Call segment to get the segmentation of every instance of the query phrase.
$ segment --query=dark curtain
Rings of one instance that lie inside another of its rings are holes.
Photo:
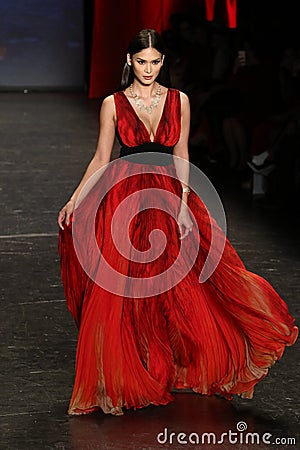
[[[89,94],[89,98],[101,98],[113,92],[118,88],[124,63],[126,58],[126,51],[129,41],[135,33],[144,28],[152,28],[160,32],[169,28],[169,19],[172,13],[183,12],[189,7],[206,5],[206,15],[208,20],[213,20],[214,6],[215,2],[226,2],[226,6],[236,8],[236,0],[112,0],[94,0],[94,21],[91,60]],[[231,11],[230,17],[234,16]]]

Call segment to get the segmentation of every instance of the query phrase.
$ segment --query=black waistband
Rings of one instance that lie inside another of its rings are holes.
[[[149,164],[163,166],[169,165],[173,162],[169,155],[172,155],[173,151],[173,147],[165,146],[156,142],[149,142],[134,147],[122,146],[120,152],[120,157],[134,163]],[[134,155],[139,154],[137,156],[133,156],[130,158],[125,158]]]

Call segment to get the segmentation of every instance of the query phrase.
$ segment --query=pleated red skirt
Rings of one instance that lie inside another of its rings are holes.
[[[140,167],[140,174],[134,174],[135,163],[121,161],[109,169],[75,210],[71,224],[59,233],[59,251],[61,259],[61,272],[68,307],[79,329],[76,363],[76,374],[73,393],[69,407],[69,414],[84,414],[101,408],[106,413],[121,412],[121,408],[140,408],[150,404],[163,405],[173,400],[171,388],[190,388],[200,394],[210,395],[218,393],[229,399],[235,394],[248,398],[252,398],[254,386],[268,374],[268,370],[282,355],[285,348],[296,341],[298,330],[285,302],[265,279],[248,271],[234,249],[197,195],[191,191],[188,202],[194,221],[193,232],[181,241],[176,220],[180,203],[181,186],[172,165],[160,167],[151,175]],[[211,254],[218,254],[218,242],[226,244],[220,260],[210,277],[204,283],[198,280],[210,251],[213,231],[217,235],[216,248]],[[129,195],[130,201],[115,221],[118,208]],[[120,180],[103,196],[104,189],[115,180]],[[135,194],[148,189],[150,197],[145,198]],[[159,195],[157,189],[161,189],[170,195],[166,198]],[[137,282],[146,278],[149,282],[146,288]],[[151,235],[157,228],[160,234]],[[182,258],[176,267],[179,254]],[[143,260],[143,255],[147,255],[148,260]]]

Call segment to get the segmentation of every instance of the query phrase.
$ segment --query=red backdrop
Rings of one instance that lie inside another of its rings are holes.
[[[226,2],[226,7],[229,27],[236,27],[236,0],[122,0],[94,0],[94,22],[90,77],[89,98],[100,98],[112,93],[117,89],[121,76],[122,69],[125,62],[126,54],[126,49],[130,40],[135,33],[144,28],[151,28],[155,29],[159,32],[169,28],[169,19],[171,14],[184,11],[188,7],[206,5],[206,16],[207,20],[213,20],[215,2]]]

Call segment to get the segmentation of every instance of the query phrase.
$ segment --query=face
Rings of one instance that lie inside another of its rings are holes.
[[[127,62],[132,65],[133,71],[136,79],[141,83],[145,85],[148,85],[154,82],[158,75],[162,66],[164,57],[160,52],[153,48],[148,48],[134,54],[130,59],[129,53],[127,56]]]

